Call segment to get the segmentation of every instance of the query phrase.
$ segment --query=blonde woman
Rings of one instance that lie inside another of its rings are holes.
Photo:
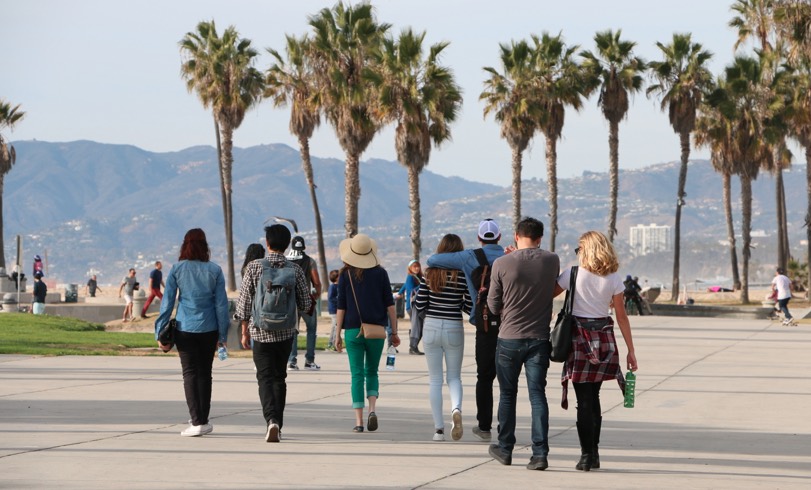
[[[579,263],[579,269],[576,277],[573,310],[577,325],[572,353],[564,364],[562,377],[563,391],[562,408],[568,409],[568,382],[572,380],[577,400],[577,427],[582,456],[576,465],[576,470],[589,471],[593,468],[600,468],[598,448],[602,421],[599,393],[603,381],[616,379],[624,391],[624,380],[619,363],[619,354],[613,330],[614,321],[609,314],[609,307],[613,306],[616,318],[628,351],[626,358],[627,368],[632,372],[638,368],[633,344],[630,324],[625,310],[623,277],[618,274],[619,264],[615,250],[605,235],[596,231],[589,231],[582,235],[575,250]],[[567,268],[558,276],[556,294],[569,289],[571,267]]]

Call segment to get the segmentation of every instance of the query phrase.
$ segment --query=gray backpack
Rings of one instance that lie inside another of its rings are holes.
[[[259,328],[265,330],[279,330],[296,328],[298,323],[296,296],[296,270],[293,264],[285,260],[284,267],[274,268],[266,258],[263,262],[262,278],[255,292],[253,308],[253,322]]]

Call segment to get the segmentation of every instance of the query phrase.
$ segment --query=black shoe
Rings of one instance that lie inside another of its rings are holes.
[[[375,412],[370,412],[368,416],[367,425],[367,427],[368,431],[372,432],[377,430],[378,428],[378,420],[376,415]]]
[[[600,469],[600,463],[599,454],[596,449],[595,450],[592,454],[591,470],[592,469]]]
[[[548,468],[548,461],[546,457],[540,456],[532,456],[528,465],[527,464],[527,469],[532,470],[538,470],[542,471]]]
[[[577,470],[589,472],[592,466],[592,461],[591,454],[582,454],[579,460],[575,467]]]
[[[411,347],[409,350],[409,354],[414,355],[424,355],[424,352],[421,352],[418,348],[414,347]]]
[[[491,457],[492,457],[503,465],[511,465],[512,457],[511,459],[511,454],[505,454],[505,451],[502,450],[498,444],[491,444],[488,451]]]

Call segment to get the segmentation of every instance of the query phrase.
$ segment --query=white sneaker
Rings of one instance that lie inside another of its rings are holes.
[[[435,432],[435,434],[433,436],[433,441],[439,441],[437,442],[445,441],[444,433],[442,432]]]
[[[463,434],[462,418],[460,409],[455,409],[452,413],[452,425],[451,436],[454,441],[460,440]]]
[[[209,424],[198,425],[200,426],[191,425],[180,433],[183,437],[197,437],[211,432],[214,428]]]
[[[202,427],[201,431],[201,435],[205,435],[211,433],[213,430],[213,425],[209,423],[210,424],[204,424]]]
[[[280,442],[281,438],[279,425],[275,423],[268,424],[266,435],[266,442]]]

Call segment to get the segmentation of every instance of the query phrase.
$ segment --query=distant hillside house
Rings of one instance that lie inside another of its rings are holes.
[[[659,226],[655,224],[651,224],[647,226],[639,224],[630,228],[630,245],[632,253],[636,256],[641,256],[653,253],[672,250],[671,231],[671,226]]]

